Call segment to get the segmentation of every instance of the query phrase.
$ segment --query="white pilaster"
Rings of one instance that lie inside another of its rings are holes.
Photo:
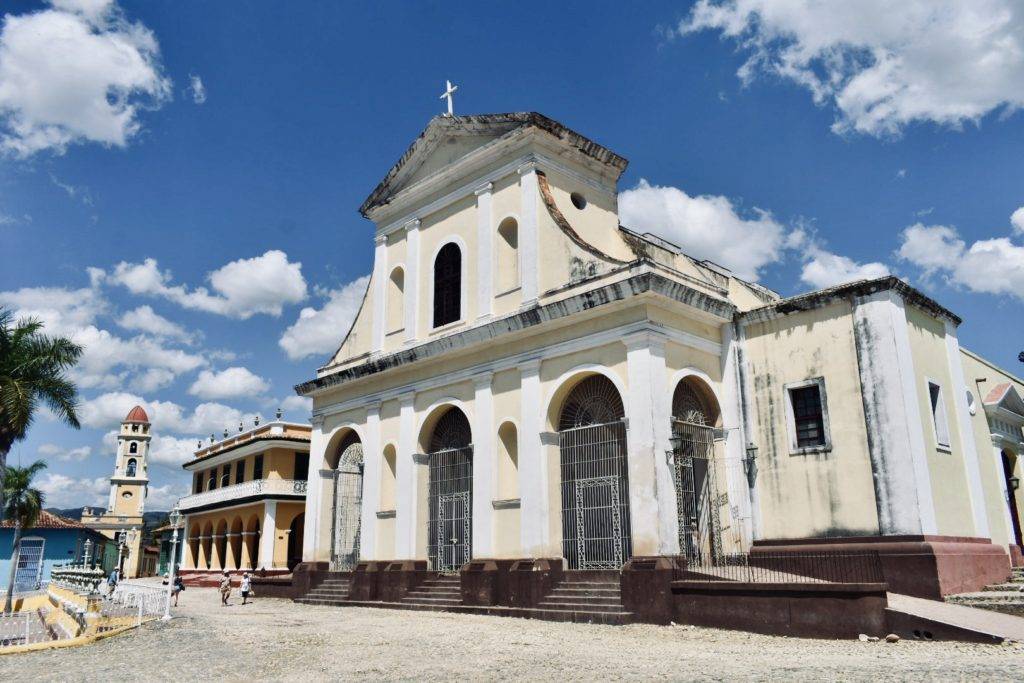
[[[987,538],[991,535],[985,507],[985,503],[979,459],[967,403],[967,392],[961,359],[956,326],[950,321],[945,322],[945,340],[948,365],[952,383],[953,401],[953,409],[958,430],[974,525],[975,535]]]
[[[416,445],[414,399],[414,394],[410,393],[400,397],[400,429],[396,469],[396,540],[395,555],[396,559],[414,559],[416,544],[418,497],[416,470],[420,465],[416,464],[413,457],[417,450]]]
[[[418,314],[420,303],[418,294],[419,274],[419,236],[420,220],[416,219],[406,225],[406,266],[404,322],[406,343],[413,343],[417,340]]]
[[[634,555],[675,554],[679,553],[675,489],[666,454],[670,449],[670,396],[667,386],[664,353],[665,339],[649,332],[641,332],[623,338],[627,351],[628,390],[626,416],[628,420],[627,451],[632,546]]]
[[[274,559],[274,548],[277,535],[276,521],[277,501],[273,500],[269,500],[264,502],[264,515],[261,529],[260,544],[258,555],[258,564],[260,568],[272,569],[275,568]]]
[[[323,506],[325,498],[323,494],[324,478],[321,466],[324,460],[324,455],[326,447],[326,440],[323,433],[323,417],[318,416],[313,418],[310,439],[310,463],[305,507],[303,543],[303,562],[314,562],[323,551],[319,546],[320,532],[323,522],[320,515],[324,514]],[[328,505],[333,501],[327,500]]]
[[[548,464],[546,450],[541,441],[541,433],[543,429],[540,377],[540,359],[532,359],[520,364],[521,426],[519,453],[519,486],[521,505],[521,544],[523,553],[531,557],[541,557],[547,555],[549,538]]]
[[[116,485],[111,483],[107,511],[113,512],[116,501]]]
[[[491,317],[493,310],[493,283],[496,275],[494,271],[493,240],[492,191],[493,187],[492,183],[487,183],[475,191],[477,199],[477,241],[478,245],[477,268],[477,281],[478,285],[477,302],[478,318],[485,319]]]
[[[492,388],[493,373],[486,372],[474,377],[475,394],[474,401],[473,447],[473,502],[472,549],[474,557],[487,558],[493,555],[493,502],[496,479],[496,451],[495,447]]]
[[[368,404],[363,449],[363,460],[364,464],[360,527],[360,560],[377,559],[376,550],[377,511],[379,507],[379,499],[382,453],[380,419],[380,402]]]
[[[727,487],[733,523],[737,524],[744,551],[752,544],[752,527],[750,490],[744,466],[747,440],[742,418],[739,365],[741,352],[739,340],[735,339],[732,322],[722,325],[722,354],[720,358],[722,371],[722,399],[721,404],[722,424],[726,437],[726,457],[730,465],[726,467]]]
[[[539,264],[538,185],[536,163],[530,162],[519,167],[521,198],[521,207],[519,233],[519,246],[522,271],[521,280],[522,303],[525,307],[536,302],[539,290],[538,271]]]
[[[387,238],[383,235],[377,235],[375,239],[375,247],[374,268],[372,277],[373,283],[373,312],[371,345],[373,353],[379,353],[382,349],[386,323],[386,285],[388,276],[387,269]]]
[[[935,535],[937,527],[913,360],[903,299],[896,292],[884,291],[854,301],[854,327],[866,425],[869,436],[869,455],[872,465],[880,533],[884,535],[918,534]]]

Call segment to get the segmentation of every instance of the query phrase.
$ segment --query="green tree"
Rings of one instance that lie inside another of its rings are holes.
[[[14,525],[14,541],[4,611],[5,615],[12,612],[14,586],[23,531],[33,527],[37,522],[43,508],[44,496],[42,492],[32,486],[34,477],[48,466],[42,461],[37,461],[27,467],[18,467],[14,466],[6,468],[3,480],[4,514]]]
[[[64,337],[50,337],[42,333],[43,323],[33,317],[14,320],[13,312],[0,307],[0,482],[4,479],[7,456],[14,442],[24,438],[40,405],[44,404],[61,420],[76,429],[80,427],[77,415],[78,399],[77,389],[64,373],[76,364],[82,353],[82,347]],[[0,516],[5,508],[3,495],[0,491]]]

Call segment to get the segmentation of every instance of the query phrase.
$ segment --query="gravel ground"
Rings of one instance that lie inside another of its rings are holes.
[[[508,618],[374,609],[305,606],[277,599],[262,599],[243,607],[234,595],[231,607],[221,608],[215,589],[192,589],[183,592],[177,618],[168,623],[152,622],[130,633],[78,648],[0,657],[0,680],[168,680],[276,680],[373,679],[396,680],[503,679],[603,680],[644,679],[730,680],[851,680],[1020,679],[1024,658],[1024,645],[997,646],[902,641],[896,644],[782,638],[694,627],[633,625],[621,627],[551,623]]]

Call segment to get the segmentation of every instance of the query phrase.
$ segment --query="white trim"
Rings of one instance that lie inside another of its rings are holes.
[[[741,550],[745,552],[750,548],[753,538],[752,504],[747,467],[757,467],[747,463],[746,452],[747,441],[742,416],[739,367],[741,340],[734,339],[735,329],[733,324],[727,323],[721,326],[724,351],[720,356],[721,396],[716,396],[721,416],[721,424],[726,436],[726,458],[734,465],[726,467],[727,489],[730,503],[729,510],[738,529],[741,541]],[[714,384],[708,383],[710,390],[715,393]]]
[[[396,476],[395,505],[396,509],[394,558],[399,559],[414,559],[416,551],[416,538],[418,527],[419,506],[418,475],[417,465],[412,456],[416,451],[417,435],[415,405],[415,394],[411,392],[404,392],[400,395],[399,436],[399,447],[396,453]],[[381,548],[380,553],[385,556],[391,554],[387,548]]]
[[[783,385],[785,412],[790,456],[796,456],[831,452],[833,448],[830,425],[825,378],[821,376],[795,382],[787,383]],[[813,386],[818,387],[822,416],[824,443],[816,446],[798,446],[792,391]]]
[[[383,342],[386,323],[386,297],[388,265],[387,252],[387,237],[382,235],[375,238],[373,281],[373,312],[371,349],[374,354],[380,353],[383,347]]]
[[[477,219],[477,307],[477,319],[487,319],[491,317],[493,310],[493,277],[487,265],[493,263],[493,204],[492,197],[493,185],[490,181],[475,191],[477,201],[476,205]],[[462,318],[468,317],[463,313]]]
[[[925,375],[924,379],[926,395],[928,399],[928,407],[931,418],[932,435],[936,450],[948,454],[952,452],[951,448],[952,438],[948,413],[946,406],[942,382]],[[932,404],[931,389],[933,385],[937,390],[937,400],[934,406]],[[939,422],[940,418],[945,431],[945,442],[940,437]]]
[[[551,503],[548,493],[548,448],[542,442],[540,436],[543,428],[546,412],[542,412],[540,369],[542,364],[540,358],[532,357],[519,363],[520,377],[520,417],[523,429],[518,435],[519,447],[518,487],[520,496],[520,553],[530,557],[545,557],[549,552]]]
[[[406,261],[407,265],[405,295],[406,301],[404,326],[406,331],[405,344],[414,344],[418,336],[418,314],[420,303],[418,295],[419,289],[419,237],[420,221],[416,219],[406,224]]]
[[[274,550],[277,534],[276,522],[277,500],[267,500],[264,505],[264,512],[260,530],[261,534],[257,557],[257,564],[259,568],[271,569],[276,568],[274,561]],[[222,566],[225,558],[220,558]]]
[[[528,306],[537,301],[539,294],[539,191],[536,162],[527,161],[518,168],[520,191],[520,218],[518,235],[521,270],[519,277],[522,294],[522,306]]]
[[[422,431],[427,421],[432,418],[435,412],[439,409],[445,406],[458,408],[465,415],[471,426],[471,441],[475,440],[475,436],[473,428],[474,421],[474,412],[467,408],[466,403],[459,399],[452,396],[447,396],[433,402],[426,408],[417,412],[416,429],[415,433],[416,437],[416,448],[418,449],[423,436]]]
[[[580,374],[598,374],[604,376],[612,382],[625,405],[629,396],[625,382],[616,374],[605,365],[593,363],[586,363],[577,365],[561,374],[554,382],[550,383],[551,388],[548,392],[543,404],[542,418],[546,429],[547,417],[550,413],[554,397],[564,385],[571,379]],[[557,430],[557,423],[552,427]]]
[[[496,432],[494,428],[493,373],[487,372],[474,376],[474,394],[473,405],[474,409],[472,441],[473,445],[472,498],[472,557],[491,558],[493,551],[493,521],[494,513],[490,503],[496,491],[497,454],[496,443]]]
[[[359,560],[375,559],[376,555],[376,521],[375,514],[379,506],[382,452],[380,445],[381,435],[380,403],[375,403],[368,406],[366,420],[366,439],[363,443],[363,478],[361,495]]]
[[[445,238],[436,245],[430,257],[427,306],[428,328],[431,334],[463,322],[468,319],[467,283],[468,251],[467,247],[461,236],[454,234]],[[434,326],[434,314],[435,274],[436,260],[441,249],[448,244],[454,244],[460,249],[460,293],[459,310],[460,316],[458,320],[439,326]]]

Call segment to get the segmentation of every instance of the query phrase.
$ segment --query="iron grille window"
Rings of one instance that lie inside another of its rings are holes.
[[[243,483],[245,474],[245,460],[239,460],[235,466],[235,483]]]
[[[448,243],[439,251],[434,264],[434,298],[433,327],[439,327],[457,321],[461,316],[461,251],[455,243]]]
[[[824,422],[820,390],[817,385],[813,385],[790,390],[795,427],[797,446],[801,448],[810,447],[825,446]]]
[[[308,479],[309,453],[296,452],[295,456],[294,479],[300,481],[304,481]]]
[[[254,460],[253,477],[254,480],[261,480],[263,477],[263,455],[261,454],[256,455]]]

